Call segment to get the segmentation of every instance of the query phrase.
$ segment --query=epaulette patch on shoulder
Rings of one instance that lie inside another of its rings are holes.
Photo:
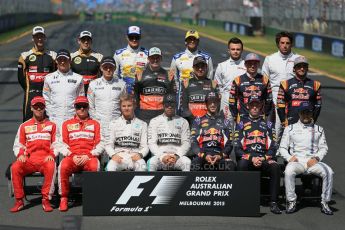
[[[77,56],[79,55],[79,51],[80,50],[76,51],[70,54],[71,55],[71,59],[72,59]]]
[[[236,76],[234,80],[237,85],[241,84],[240,83],[240,77],[242,76],[237,76],[237,78]]]
[[[200,51],[199,49],[198,53],[203,56],[207,59],[211,58],[209,57],[211,56],[207,53],[203,51]]]
[[[115,55],[117,55],[121,53],[125,50],[126,50],[126,46],[125,48],[119,49],[115,51]]]
[[[177,59],[183,55],[184,53],[185,52],[181,52],[176,54],[173,56],[173,59]]]
[[[34,52],[33,51],[31,48],[29,51],[22,52],[21,54],[24,60],[30,55]]]
[[[216,80],[212,80],[211,82],[212,84],[212,88],[214,88],[214,90],[217,86],[218,85]]]
[[[288,90],[288,80],[283,80],[285,81],[281,81],[281,84],[285,92],[286,91]]]
[[[57,54],[55,51],[51,51],[50,49],[49,54],[55,61]]]
[[[262,80],[262,82],[266,85],[268,83],[269,79],[266,75],[263,75]]]
[[[168,75],[170,81],[171,81],[175,78],[175,74],[177,72],[173,69],[170,69]]]
[[[99,53],[95,52],[93,52],[92,51],[91,56],[95,57],[98,61],[99,62],[101,62],[101,60],[103,57],[103,55]]]
[[[315,91],[319,90],[319,89],[321,85],[321,83],[319,81],[315,80],[314,83],[314,89]]]
[[[189,84],[189,78],[184,78],[183,80],[183,84],[185,88],[187,88]]]
[[[144,72],[139,72],[136,74],[136,78],[139,83],[142,79],[142,73]]]
[[[142,47],[140,47],[140,51],[143,51],[147,56],[148,54],[148,50],[146,48]]]

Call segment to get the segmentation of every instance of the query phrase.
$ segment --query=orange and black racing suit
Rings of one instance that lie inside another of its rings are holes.
[[[163,113],[164,110],[163,105],[163,95],[174,92],[174,80],[169,78],[168,74],[166,70],[162,68],[154,72],[148,65],[144,71],[136,76],[136,80],[134,86],[134,91],[137,101],[137,106],[136,115],[139,119],[143,120],[148,123],[153,118]]]
[[[205,115],[207,111],[205,100],[208,93],[212,92],[217,92],[218,90],[217,84],[214,81],[207,78],[203,79],[197,79],[192,72],[192,79],[185,79],[183,83],[182,94],[182,106],[180,110],[180,115],[188,120],[192,124],[193,117],[201,117]]]

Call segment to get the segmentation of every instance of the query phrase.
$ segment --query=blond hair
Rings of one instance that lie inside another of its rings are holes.
[[[127,101],[132,102],[135,107],[136,103],[136,100],[134,96],[130,94],[124,94],[126,95],[122,95],[120,98],[120,106],[121,106],[123,102]]]

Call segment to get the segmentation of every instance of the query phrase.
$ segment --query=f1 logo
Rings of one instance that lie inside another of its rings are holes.
[[[156,197],[152,203],[153,204],[168,204],[180,186],[185,180],[186,176],[163,176],[158,183],[149,196],[154,196]],[[138,188],[140,184],[146,183],[154,178],[154,176],[135,176],[115,204],[120,205],[124,205],[128,202],[131,197],[139,197],[142,192],[145,188]]]

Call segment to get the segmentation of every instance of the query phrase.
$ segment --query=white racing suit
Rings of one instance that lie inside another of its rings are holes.
[[[193,61],[196,56],[202,56],[206,59],[208,68],[208,72],[207,77],[208,78],[212,80],[213,78],[213,65],[211,56],[207,53],[199,50],[192,52],[187,49],[185,51],[178,53],[174,55],[171,63],[169,72],[169,76],[171,79],[174,78],[176,86],[177,92],[177,108],[179,111],[181,105],[183,82],[184,80],[189,79],[192,77],[190,74],[193,70]]]
[[[117,119],[112,121],[109,126],[110,132],[110,136],[106,143],[106,151],[110,158],[115,155],[122,157],[121,163],[117,163],[115,160],[110,159],[107,165],[107,171],[135,170],[136,171],[146,171],[146,163],[143,158],[148,154],[149,150],[147,144],[147,124],[143,121],[135,117],[130,121],[126,119],[122,116]],[[131,157],[136,154],[139,154],[142,158],[134,162]]]
[[[284,55],[279,51],[266,57],[262,66],[262,75],[266,75],[269,79],[271,84],[272,90],[273,101],[275,106],[277,106],[277,98],[280,85],[281,81],[290,79],[294,77],[295,75],[293,71],[294,61],[299,55],[295,54],[292,52],[288,55]],[[275,108],[275,128],[277,136],[280,137],[282,129],[280,120],[277,113],[277,111]]]
[[[63,122],[73,117],[75,113],[74,102],[77,96],[84,96],[84,89],[83,80],[82,76],[71,71],[63,73],[58,70],[54,72],[47,75],[44,82],[43,91],[43,96],[46,102],[46,112],[49,117],[49,120],[53,121],[57,126],[59,130],[61,130]]]
[[[122,79],[126,82],[127,93],[131,94],[133,92],[133,88],[135,83],[135,78],[136,74],[139,74],[143,72],[147,64],[148,52],[145,48],[141,47],[135,50],[128,45],[127,47],[120,49],[115,51],[114,58],[116,65],[116,70],[115,75]]]
[[[296,201],[297,197],[295,191],[295,176],[304,173],[310,173],[322,177],[323,182],[322,185],[322,193],[321,197],[323,202],[327,202],[331,199],[333,183],[333,170],[325,163],[321,162],[325,155],[327,154],[328,148],[323,128],[314,124],[306,125],[300,121],[285,128],[280,144],[279,153],[287,162],[294,156],[297,156],[298,162],[289,162],[286,167],[285,172],[285,184],[287,201]],[[307,161],[314,157],[319,159],[319,162],[309,168],[307,166]]]
[[[124,81],[116,77],[112,78],[112,80],[108,81],[103,77],[97,79],[90,82],[87,94],[88,99],[89,103],[89,110],[90,116],[98,121],[101,125],[102,142],[102,146],[106,145],[104,142],[109,136],[109,125],[112,120],[116,119],[121,116],[120,107],[120,97],[126,93],[126,85]]]
[[[221,95],[221,101],[220,110],[222,110],[226,118],[233,122],[234,118],[233,120],[231,113],[229,109],[229,101],[230,91],[232,84],[233,81],[235,77],[240,76],[246,73],[246,68],[244,65],[244,60],[240,59],[236,61],[235,61],[230,58],[229,59],[223,62],[219,63],[217,67],[215,72],[214,79],[216,81],[219,88],[219,91]]]
[[[148,129],[148,140],[149,148],[153,156],[148,160],[148,171],[166,170],[175,169],[175,170],[190,171],[191,161],[188,157],[185,156],[190,148],[191,144],[190,139],[190,130],[189,125],[187,120],[181,117],[177,116],[170,118],[163,114],[151,119]],[[171,153],[176,155],[177,159],[176,163],[173,165],[167,165],[163,163],[163,157]]]

